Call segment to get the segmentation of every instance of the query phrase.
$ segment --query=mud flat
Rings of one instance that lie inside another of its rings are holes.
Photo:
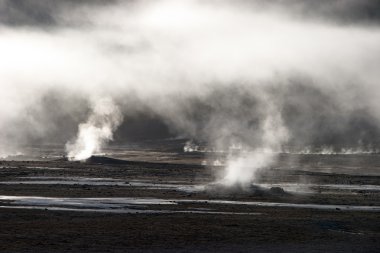
[[[150,157],[139,152],[139,159],[134,161],[120,159],[96,157],[84,163],[70,162],[64,159],[53,159],[41,161],[0,161],[0,252],[380,252],[380,162],[378,155],[349,157],[305,155],[298,157],[283,155],[277,165],[265,171],[253,186],[225,189],[215,183],[215,172],[222,167],[205,167],[199,164],[202,159],[201,155],[196,155],[193,162],[187,154],[178,153],[171,163],[163,159],[141,161],[141,157]]]

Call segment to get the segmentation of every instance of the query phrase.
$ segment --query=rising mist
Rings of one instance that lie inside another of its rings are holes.
[[[5,156],[19,152],[28,144],[56,142],[66,146],[68,156],[80,161],[100,151],[113,137],[121,124],[128,128],[128,120],[136,115],[150,115],[165,126],[170,134],[207,142],[210,147],[227,150],[232,145],[242,146],[241,152],[231,153],[220,181],[230,184],[250,182],[259,170],[270,166],[276,159],[277,154],[293,147],[300,149],[325,146],[338,150],[345,148],[376,148],[380,134],[379,70],[380,66],[380,32],[376,15],[368,16],[363,15],[369,3],[365,1],[359,6],[351,1],[337,1],[333,9],[323,3],[315,9],[310,1],[293,1],[288,6],[279,1],[175,1],[171,0],[143,1],[113,1],[106,4],[85,1],[61,3],[57,1],[21,1],[19,5],[3,0],[0,5],[1,13],[12,13],[1,17],[0,35],[0,155]],[[24,9],[36,8],[36,16],[26,15]]]

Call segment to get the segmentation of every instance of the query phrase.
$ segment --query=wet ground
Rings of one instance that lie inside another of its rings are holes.
[[[85,163],[68,161],[64,159],[51,158],[38,161],[0,161],[0,252],[380,252],[380,155],[281,155],[276,165],[263,171],[256,184],[246,187],[226,188],[215,183],[215,176],[222,170],[221,166],[203,167],[204,160],[213,159],[200,153],[162,152],[152,151],[132,151],[113,155],[113,157],[94,157]]]

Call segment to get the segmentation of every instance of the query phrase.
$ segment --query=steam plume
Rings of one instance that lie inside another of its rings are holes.
[[[252,151],[248,150],[241,150],[236,154],[231,153],[227,163],[221,183],[229,185],[239,184],[243,186],[255,181],[255,176],[259,171],[267,168],[274,163],[277,155],[281,150],[283,144],[289,139],[288,132],[283,123],[281,115],[275,105],[268,98],[265,102],[265,109],[266,107],[265,117],[261,123],[258,131],[261,132],[260,145]]]
[[[119,126],[122,121],[122,114],[118,108],[110,98],[102,98],[94,102],[93,110],[86,123],[81,123],[79,126],[79,130],[77,138],[74,143],[67,143],[66,147],[69,159],[74,160],[84,160],[90,157],[96,152],[100,152],[103,144],[113,139],[113,131]]]

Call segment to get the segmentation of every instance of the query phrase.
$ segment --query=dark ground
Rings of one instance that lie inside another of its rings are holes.
[[[380,252],[380,211],[348,211],[337,209],[324,210],[307,208],[267,207],[252,205],[239,205],[204,203],[179,203],[175,205],[163,205],[151,204],[140,206],[138,210],[181,211],[181,213],[115,213],[75,211],[59,211],[49,210],[50,206],[39,209],[14,208],[21,205],[3,198],[0,202],[0,246],[0,252]],[[178,189],[152,188],[144,186],[94,185],[83,183],[64,184],[56,183],[48,184],[4,183],[27,180],[32,181],[41,177],[47,179],[51,177],[61,180],[67,179],[74,181],[78,178],[111,178],[127,184],[137,180],[161,184],[179,182],[183,185],[200,185],[214,181],[213,171],[222,169],[218,167],[207,168],[198,164],[203,154],[172,154],[160,159],[160,163],[155,163],[145,154],[134,160],[150,160],[146,162],[122,162],[98,158],[86,163],[70,162],[62,160],[50,161],[1,161],[0,166],[0,196],[30,196],[87,198],[92,197],[125,197],[188,200],[209,199],[290,203],[335,204],[362,206],[380,206],[380,190],[351,190],[319,188],[313,188],[307,193],[239,192],[226,192],[218,193],[210,191],[187,192]],[[287,183],[302,182],[307,184],[380,185],[380,155],[349,156],[283,155],[277,165],[265,171],[260,178],[261,183]],[[196,213],[195,210],[209,210],[229,213]]]

